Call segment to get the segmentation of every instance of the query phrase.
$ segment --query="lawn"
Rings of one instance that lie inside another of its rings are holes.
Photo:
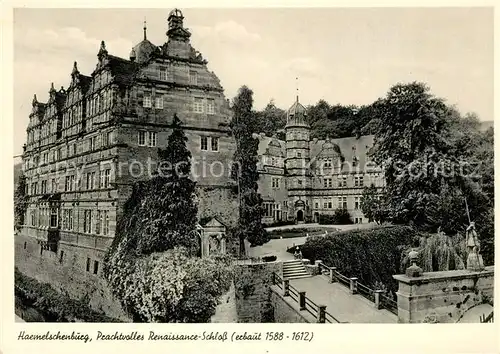
[[[311,236],[314,235],[324,234],[326,230],[330,233],[338,232],[338,230],[334,228],[328,227],[316,227],[314,228],[297,228],[277,230],[269,231],[270,238],[272,239],[304,237],[308,234]]]

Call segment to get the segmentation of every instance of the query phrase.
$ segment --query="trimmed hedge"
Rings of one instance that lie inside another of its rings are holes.
[[[73,299],[60,293],[46,283],[42,283],[21,273],[16,267],[15,270],[15,291],[16,301],[19,307],[24,310],[31,308],[36,310],[38,314],[42,315],[46,322],[73,322],[77,321],[90,322],[121,322],[119,320],[109,317],[102,313],[97,312],[89,308],[89,306],[82,301]]]
[[[402,257],[403,251],[418,243],[419,235],[417,231],[407,226],[386,226],[376,228],[360,230],[351,230],[330,235],[310,237],[300,248],[304,258],[310,259],[312,261],[321,260],[328,266],[335,266],[340,273],[348,277],[357,277],[360,283],[373,288],[377,282],[386,285],[388,289],[394,292],[397,291],[398,284],[391,276],[402,273]]]
[[[340,225],[353,224],[353,221],[351,216],[348,210],[347,209],[339,208],[340,209],[336,209],[334,214],[333,215],[327,214],[319,214],[318,222],[319,224],[328,225]]]

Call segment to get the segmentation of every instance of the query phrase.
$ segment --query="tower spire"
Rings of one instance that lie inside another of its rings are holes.
[[[147,33],[146,35],[147,30],[146,21],[146,16],[144,19],[144,25],[143,29],[144,33],[144,40],[148,39],[147,38]]]
[[[299,90],[298,77],[296,77],[296,101],[298,104],[299,100]]]

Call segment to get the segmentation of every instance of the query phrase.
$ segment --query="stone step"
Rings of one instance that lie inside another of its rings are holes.
[[[283,266],[283,269],[292,269],[299,268],[303,269],[305,268],[304,265],[300,265],[296,264],[298,265],[293,265]]]
[[[299,273],[309,273],[305,270],[303,269],[295,269],[297,270],[284,271],[283,274],[285,275]]]
[[[311,275],[309,274],[303,274],[301,275],[296,275],[288,277],[284,277],[284,279],[289,280],[293,279],[297,279],[311,277]]]

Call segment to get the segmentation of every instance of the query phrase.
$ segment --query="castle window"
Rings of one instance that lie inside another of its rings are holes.
[[[101,172],[101,188],[109,188],[110,186],[111,169],[106,169]]]
[[[358,165],[358,161],[359,161],[358,157],[355,156],[353,157],[352,166],[355,167]]]
[[[302,180],[298,179],[297,181],[299,186],[303,185],[302,184]]]
[[[59,263],[61,263],[62,265],[64,255],[64,251],[61,250],[59,259]]]
[[[273,177],[272,180],[272,188],[280,188],[280,178],[277,178]]]
[[[47,193],[47,182],[48,181],[44,180],[42,181],[41,182],[41,193],[43,194]]]
[[[155,108],[158,109],[163,109],[163,96],[160,96],[155,98]]]
[[[167,70],[164,68],[160,68],[159,71],[159,76],[160,80],[162,80],[166,81],[167,79]]]
[[[357,209],[355,210],[359,209],[360,205],[360,197],[354,197],[354,209]]]
[[[95,188],[95,172],[88,172],[86,176],[86,182],[87,190],[91,190]]]
[[[24,249],[28,248],[27,247],[27,243],[25,240],[24,245]]]
[[[328,208],[331,209],[332,207],[332,202],[330,202],[332,201],[328,202]]]
[[[155,132],[149,132],[148,135],[148,143],[150,147],[155,147],[157,143],[157,133]]]
[[[299,157],[301,157],[301,152],[297,152],[297,157],[301,158]]]
[[[145,146],[146,144],[146,132],[144,131],[138,131],[138,145],[141,146]]]
[[[327,209],[328,205],[328,203],[326,202],[324,202],[324,209]]]
[[[98,270],[99,262],[95,260],[94,263],[93,275],[94,274],[98,274]]]
[[[343,175],[345,176],[340,176],[339,179],[339,187],[346,187],[347,185],[347,176]]]
[[[215,100],[213,99],[207,99],[207,113],[210,114],[215,114]]]
[[[90,270],[91,259],[88,257],[87,256],[86,271],[89,272]]]
[[[197,79],[198,77],[197,72],[195,71],[190,70],[189,73],[189,83],[192,85],[197,85],[198,83]]]
[[[99,210],[97,211],[95,227],[95,232],[97,235],[101,234],[102,228],[102,211]]]
[[[325,178],[324,181],[324,187],[327,188],[331,188],[332,186],[332,178]]]
[[[83,227],[84,229],[84,233],[91,233],[92,227],[92,210],[84,210],[84,223]]]
[[[152,106],[151,94],[147,93],[149,94],[144,94],[143,101],[143,107],[149,108],[153,107]]]
[[[319,208],[319,204],[317,201],[315,204],[315,209],[318,209]]]
[[[108,235],[109,231],[109,212],[107,211],[102,211],[103,225],[103,235]]]
[[[347,209],[347,197],[339,197],[339,202],[338,207],[341,209]]]
[[[218,151],[218,137],[212,137],[211,140],[211,150],[214,151]]]
[[[198,98],[196,97],[194,98],[193,111],[196,113],[203,113],[203,98]]]
[[[57,227],[58,225],[58,210],[56,207],[52,207],[51,209],[50,220],[50,226],[53,227]]]
[[[201,146],[201,150],[205,151],[208,150],[208,137],[204,136],[201,136],[200,139]]]

